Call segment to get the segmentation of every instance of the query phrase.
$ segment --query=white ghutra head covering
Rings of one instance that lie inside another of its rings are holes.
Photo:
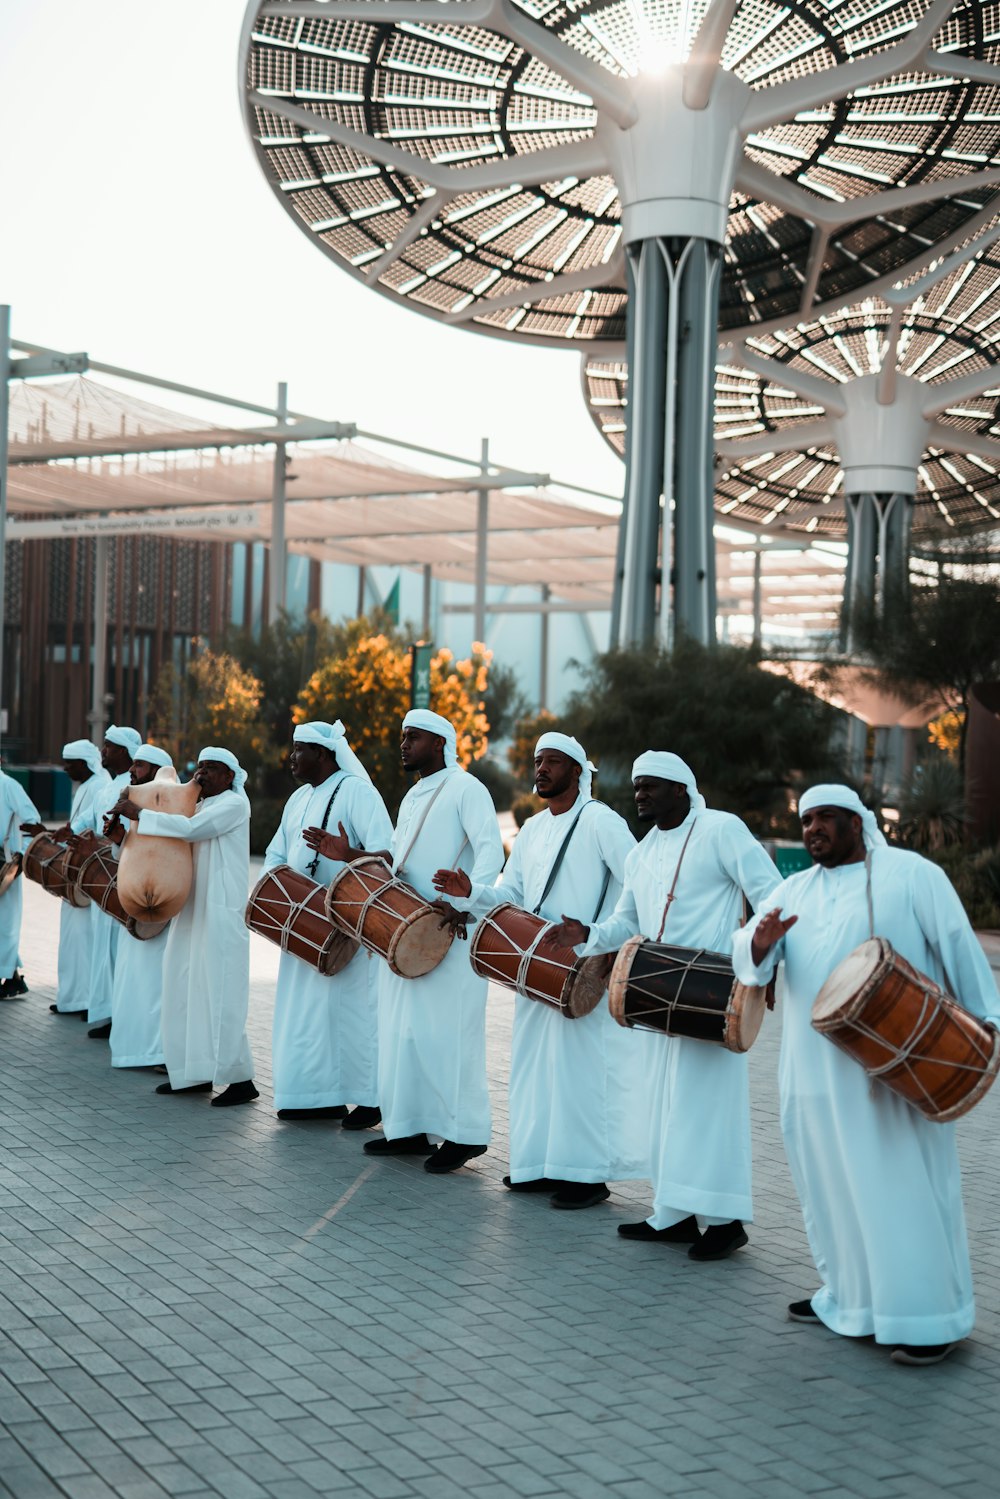
[[[579,785],[581,800],[590,800],[592,793],[592,781],[596,768],[589,760],[582,746],[575,737],[556,731],[549,731],[542,734],[536,743],[534,753],[536,757],[543,751],[547,749],[563,754],[581,766]]]
[[[136,729],[112,724],[107,729],[104,736],[106,741],[123,747],[127,750],[131,759],[135,759],[136,753],[142,744],[142,736]]]
[[[101,754],[97,746],[84,738],[64,744],[61,754],[64,760],[80,760],[87,764],[92,773],[101,769]]]
[[[244,788],[247,780],[247,773],[241,766],[235,755],[225,748],[219,747],[205,747],[199,752],[198,763],[209,762],[218,762],[234,772],[233,789],[245,796]]]
[[[647,776],[684,785],[688,793],[692,812],[699,812],[706,808],[705,798],[698,792],[695,775],[688,765],[677,755],[670,752],[649,750],[640,755],[633,763],[632,780]]]
[[[173,761],[168,752],[158,746],[150,744],[141,744],[133,756],[133,761],[148,763],[158,767],[173,767]]]
[[[860,817],[865,848],[870,849],[886,845],[886,840],[878,826],[874,813],[865,807],[857,793],[843,784],[819,784],[809,789],[799,800],[798,813],[800,817],[806,812],[822,807],[834,807],[843,809]]]
[[[338,719],[332,724],[320,721],[308,721],[296,726],[293,733],[293,742],[318,744],[335,755],[338,767],[346,773],[356,776],[371,784],[371,777],[348,743],[343,723]]]
[[[412,728],[422,730],[443,738],[445,742],[444,757],[446,767],[454,767],[457,763],[457,738],[454,726],[442,716],[427,709],[410,709],[402,720],[402,729]]]

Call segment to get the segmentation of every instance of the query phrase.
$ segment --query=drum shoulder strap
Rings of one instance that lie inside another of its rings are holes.
[[[556,853],[537,904],[532,910],[532,914],[539,915],[541,908],[551,891],[558,875],[569,845],[578,825],[588,806],[598,804],[588,800],[583,803],[561,843]],[[603,904],[612,873],[605,865],[605,877],[595,917]]]
[[[451,776],[442,780],[427,799],[418,817],[414,831],[402,855],[395,861],[394,870],[395,874],[404,874],[406,862],[414,848],[433,805],[447,785],[457,777]]]
[[[331,812],[335,801],[347,777],[345,774],[338,782],[328,800],[321,824],[321,830],[325,832],[327,830]],[[315,879],[321,855],[317,851],[307,867],[307,872],[310,877]]]

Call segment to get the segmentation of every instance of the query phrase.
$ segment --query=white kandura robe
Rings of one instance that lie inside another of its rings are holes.
[[[456,938],[442,963],[421,979],[398,978],[383,961],[379,972],[379,1096],[386,1139],[400,1138],[424,1132],[461,1144],[487,1144],[490,1136],[490,1108],[486,1074],[485,1017],[488,982],[471,971],[467,943]],[[503,848],[492,800],[482,783],[455,766],[418,780],[403,799],[392,844],[394,862],[405,853],[429,798],[441,788],[399,875],[429,901],[439,898],[431,880],[439,868],[463,868],[474,884],[492,885],[503,864]]]
[[[88,1011],[91,993],[91,956],[93,921],[90,906],[78,908],[59,898],[60,926],[57,971],[57,1008],[62,1012]],[[73,797],[69,821],[70,828],[76,834],[93,828],[93,804],[107,789],[111,778],[103,768],[99,768],[85,781],[78,785]]]
[[[140,833],[181,839],[192,844],[194,875],[189,900],[170,924],[164,956],[161,1025],[164,1055],[171,1085],[176,1089],[211,1081],[218,1087],[252,1079],[253,1065],[246,1029],[249,994],[249,933],[243,921],[249,886],[249,802],[243,793],[231,789],[201,801],[192,817],[142,809],[137,826]]]
[[[702,1226],[752,1219],[751,1154],[747,1056],[704,1041],[637,1030],[636,1036],[646,1047],[650,1091],[650,1160],[655,1205],[647,1220],[656,1229],[668,1227],[693,1214]],[[626,860],[624,891],[613,915],[591,931],[588,942],[576,950],[585,953],[615,950],[635,934],[657,941],[665,904],[688,832],[694,824],[660,942],[674,946],[730,953],[733,932],[741,920],[743,894],[754,909],[775,884],[776,868],[743,822],[732,814],[706,809],[691,812],[679,827],[663,831],[654,826]]]
[[[0,769],[0,829],[2,833],[3,860],[8,863],[18,852],[23,853],[33,835],[21,832],[21,822],[35,823],[40,822],[39,813],[19,782]],[[11,978],[20,966],[19,945],[23,907],[22,873],[0,898],[0,981]]]
[[[378,1105],[377,994],[379,960],[361,947],[341,973],[329,978],[287,951],[281,954],[276,988],[272,1041],[275,1109],[315,1109],[353,1104],[371,1107]],[[318,858],[302,838],[304,828],[321,826],[331,797],[335,795],[326,828],[334,833],[342,822],[352,846],[375,851],[388,849],[392,834],[392,823],[379,792],[362,777],[338,770],[319,786],[303,785],[288,799],[278,829],[265,854],[265,871],[285,863],[326,887],[345,866],[341,861]]]
[[[516,1183],[544,1178],[584,1183],[637,1178],[648,1174],[648,1111],[641,1039],[612,1020],[605,995],[588,1016],[570,1020],[547,1004],[515,994],[509,1086],[510,1177]],[[615,907],[621,891],[625,860],[636,843],[624,820],[603,803],[588,799],[555,816],[548,807],[528,820],[518,834],[503,875],[494,887],[474,889],[468,900],[453,902],[481,917],[505,901],[535,912],[557,854],[572,829],[572,836],[552,887],[537,914],[551,922],[571,915],[589,924]]]
[[[90,994],[88,1021],[95,1025],[103,1023],[111,1018],[115,965],[119,944],[126,934],[123,926],[92,902],[90,907],[92,926]],[[127,794],[131,786],[131,771],[125,771],[110,780],[104,791],[93,800],[91,830],[100,841],[104,839],[104,820],[123,794]],[[111,844],[111,854],[117,863],[119,848]]]
[[[932,1122],[884,1085],[870,1080],[863,1067],[810,1026],[813,1000],[833,969],[870,935],[863,862],[825,869],[819,864],[782,882],[759,907],[757,919],[736,937],[734,960],[739,976],[750,983],[770,976],[781,959],[785,962],[783,1033],[779,1075],[782,1131],[811,1249],[823,1285],[811,1300],[824,1324],[844,1336],[872,1336],[882,1344],[939,1345],[962,1339],[973,1328],[974,1306],[954,1124]],[[872,854],[874,929],[907,961],[940,984],[973,1014],[997,1021],[1000,1005],[991,969],[944,871],[912,852],[880,846]],[[761,915],[776,907],[799,919],[757,969],[751,961],[751,936]]]
[[[169,930],[169,926],[156,937],[141,941],[122,928],[116,951],[111,1011],[112,1029],[110,1044],[112,1066],[125,1068],[161,1065],[164,1061],[160,1022],[163,964]],[[122,820],[127,831],[130,825],[127,820]]]

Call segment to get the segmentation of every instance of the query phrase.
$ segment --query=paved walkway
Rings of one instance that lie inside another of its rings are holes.
[[[774,1086],[778,1025],[772,1017],[753,1053],[757,1219],[750,1247],[728,1262],[697,1267],[679,1250],[619,1242],[614,1225],[645,1212],[639,1186],[616,1191],[611,1205],[571,1215],[504,1193],[505,1073],[511,1006],[499,991],[491,1008],[490,1062],[496,1101],[495,1148],[471,1169],[437,1180],[409,1161],[368,1163],[358,1139],[329,1124],[278,1124],[270,1104],[268,1032],[276,950],[254,939],[252,1027],[262,1098],[250,1107],[212,1112],[205,1097],[157,1098],[150,1073],[110,1071],[107,1049],[73,1019],[52,1017],[57,903],[28,885],[24,949],[32,996],[0,1007],[0,1259],[0,1494],[18,1499],[157,1499],[169,1495],[304,1499],[313,1494],[378,1499],[506,1499],[510,1496],[721,1499],[861,1496],[865,1499],[993,1492],[1000,1375],[1000,1088],[959,1127],[980,1315],[976,1334],[944,1365],[921,1371],[892,1366],[883,1350],[783,1320],[786,1301],[811,1293],[815,1284],[776,1125]]]

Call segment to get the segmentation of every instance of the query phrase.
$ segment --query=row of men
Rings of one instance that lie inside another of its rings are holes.
[[[732,954],[744,982],[766,982],[784,957],[786,1009],[779,1080],[783,1133],[822,1287],[813,1298],[790,1306],[789,1316],[890,1345],[898,1362],[934,1363],[971,1330],[974,1308],[953,1126],[930,1123],[815,1033],[809,1023],[813,998],[835,966],[876,928],[900,953],[986,1019],[1000,1010],[990,969],[949,882],[936,865],[885,844],[872,816],[847,787],[815,787],[800,803],[804,837],[815,867],[782,883],[760,846],[739,818],[707,809],[690,769],[674,754],[649,751],[633,767],[637,815],[651,830],[637,846],[623,820],[591,796],[592,768],[576,739],[545,734],[535,747],[536,789],[547,806],[522,828],[505,869],[493,805],[482,785],[456,767],[454,728],[438,715],[416,711],[402,723],[402,764],[420,777],[401,805],[396,829],[339,724],[305,724],[295,730],[291,769],[302,785],[290,799],[266,858],[268,868],[287,863],[325,884],[352,858],[379,853],[419,892],[480,920],[503,901],[537,911],[581,955],[615,950],[633,935]],[[604,1005],[571,1024],[552,1008],[517,997],[510,1072],[510,1191],[545,1193],[556,1208],[583,1208],[607,1200],[607,1180],[651,1177],[655,1204],[646,1221],[619,1226],[624,1238],[686,1245],[694,1260],[723,1258],[744,1245],[752,1213],[747,1058],[701,1042],[622,1030]],[[370,1155],[422,1155],[428,1172],[450,1173],[486,1151],[491,1131],[485,1067],[485,987],[456,943],[440,966],[423,979],[403,979],[362,950],[334,980],[283,953],[274,1008],[274,1081],[279,1118],[340,1117],[348,1130],[384,1126],[364,1147]],[[210,803],[246,800],[223,750],[205,750],[201,756],[202,805],[191,820],[141,812],[124,796],[111,808],[146,831],[191,838],[196,850],[195,896],[165,941],[166,995],[183,995],[186,1020],[210,1012],[213,1035],[240,1036],[204,1075],[168,1043],[167,1003],[162,1017],[169,1092],[226,1085],[234,1103],[255,1096],[235,970],[210,971],[245,934],[246,865],[216,857],[213,879],[201,860],[228,836]],[[759,914],[741,931],[744,902]],[[220,772],[216,790],[204,780],[213,767]]]

